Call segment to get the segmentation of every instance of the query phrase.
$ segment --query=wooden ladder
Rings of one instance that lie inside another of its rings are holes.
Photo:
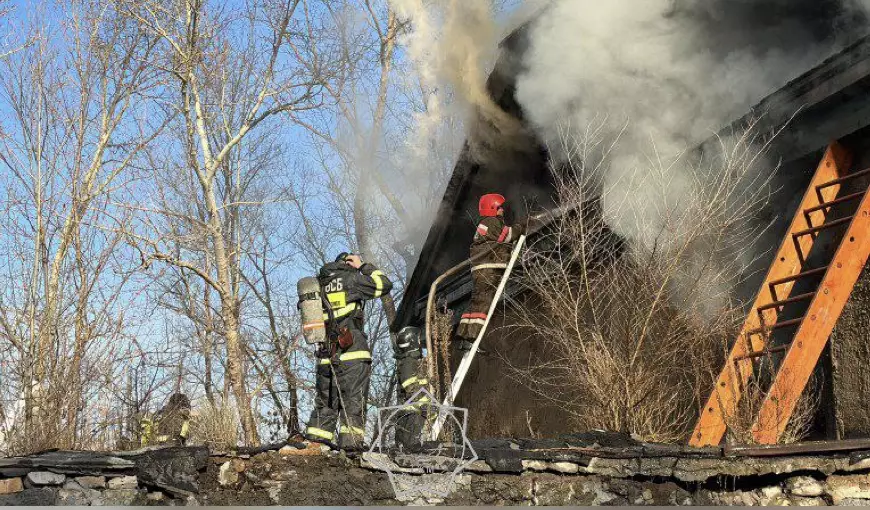
[[[741,398],[761,359],[781,356],[751,429],[752,438],[760,444],[775,444],[785,429],[799,399],[821,356],[831,333],[870,255],[870,194],[859,178],[870,178],[870,169],[850,173],[852,153],[835,141],[828,147],[759,291],[757,297],[697,422],[689,444],[697,447],[719,445],[726,433],[729,417],[735,416]],[[812,249],[822,235],[836,235],[831,244],[837,248],[833,255],[824,255],[822,262],[808,261]],[[783,312],[796,310],[799,317],[791,318]],[[812,283],[820,277],[817,287]]]

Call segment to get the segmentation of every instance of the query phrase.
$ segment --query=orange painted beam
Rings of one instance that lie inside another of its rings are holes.
[[[761,444],[775,444],[784,431],[802,393],[813,372],[835,326],[870,255],[870,191],[861,201],[857,214],[852,221],[826,273],[819,290],[807,311],[806,317],[795,334],[794,340],[764,401],[752,430],[754,440]]]
[[[829,186],[818,193],[816,187],[846,175],[852,162],[852,153],[835,141],[827,149],[819,165],[751,308],[747,318],[730,352],[724,368],[717,379],[713,390],[701,411],[689,442],[690,446],[700,447],[718,445],[727,431],[727,417],[735,414],[745,386],[752,374],[752,360],[734,361],[753,352],[758,352],[764,349],[766,341],[763,335],[748,335],[751,331],[759,329],[762,325],[758,309],[779,300],[788,299],[795,282],[778,285],[773,295],[769,283],[800,273],[802,269],[802,259],[792,238],[792,234],[824,223],[827,212],[820,209],[805,216],[804,211],[834,199],[839,191],[840,185]],[[808,254],[814,243],[814,236],[802,236],[797,242],[803,255]],[[764,324],[769,326],[776,322],[778,314],[776,308],[763,311]]]

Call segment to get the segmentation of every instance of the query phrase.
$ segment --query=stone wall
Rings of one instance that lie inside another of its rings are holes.
[[[49,471],[31,471],[26,476],[0,479],[0,505],[7,506],[59,505],[70,506],[138,506],[174,503],[186,503],[188,498],[175,498],[159,489],[140,486],[138,477],[132,475],[110,476],[69,476]]]
[[[152,452],[150,457],[135,456],[134,467],[127,462],[131,457],[66,452],[16,459],[0,459],[0,505],[222,505],[239,506],[262,505],[591,505],[795,505],[799,506],[870,505],[870,441],[810,444],[781,448],[691,449],[687,447],[639,443],[626,438],[590,433],[557,440],[487,440],[473,443],[473,449],[451,457],[449,444],[425,455],[395,452],[367,453],[354,457],[311,444],[241,453],[214,453],[193,464],[189,460],[201,457],[184,449]]]

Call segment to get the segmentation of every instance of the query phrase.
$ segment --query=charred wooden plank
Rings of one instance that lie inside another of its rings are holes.
[[[35,470],[45,470],[58,473],[75,475],[126,474],[135,470],[136,465],[133,461],[108,454],[78,451],[51,451],[24,457],[0,458],[0,475],[6,477],[19,476]]]
[[[790,444],[786,445],[746,445],[726,446],[724,450],[725,455],[729,457],[762,457],[785,456],[819,454],[857,451],[870,449],[870,439],[849,439],[851,440],[828,441],[816,441]]]

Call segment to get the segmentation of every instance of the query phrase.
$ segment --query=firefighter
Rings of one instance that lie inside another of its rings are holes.
[[[158,444],[180,446],[184,446],[189,436],[191,407],[190,399],[184,393],[175,393],[170,398],[167,404],[152,419],[145,417],[141,423],[141,446],[146,446],[150,444]]]
[[[420,361],[423,357],[422,340],[422,334],[419,328],[408,326],[398,332],[393,346],[398,382],[398,393],[400,405],[405,405],[397,418],[395,435],[397,444],[406,448],[412,449],[420,446],[422,430],[425,419],[424,414],[430,399],[426,393],[417,394],[421,389],[428,388],[429,380],[420,375],[421,366]],[[408,402],[413,398],[414,402]]]
[[[372,264],[363,263],[359,255],[341,253],[334,262],[321,267],[318,277],[324,295],[324,319],[327,329],[327,342],[321,345],[317,352],[316,389],[314,407],[305,432],[306,439],[335,445],[335,430],[337,423],[341,422],[338,437],[338,447],[348,450],[357,450],[364,447],[366,401],[368,396],[372,359],[366,335],[363,330],[364,314],[363,301],[379,298],[392,290],[392,284],[385,274]]]
[[[486,194],[481,197],[479,203],[479,213],[481,217],[469,252],[474,261],[471,268],[473,288],[468,309],[462,314],[457,332],[456,339],[460,351],[468,351],[483,327],[491,304],[495,296],[496,290],[510,259],[512,251],[512,244],[522,232],[521,226],[508,226],[504,220],[506,201],[501,194]]]

